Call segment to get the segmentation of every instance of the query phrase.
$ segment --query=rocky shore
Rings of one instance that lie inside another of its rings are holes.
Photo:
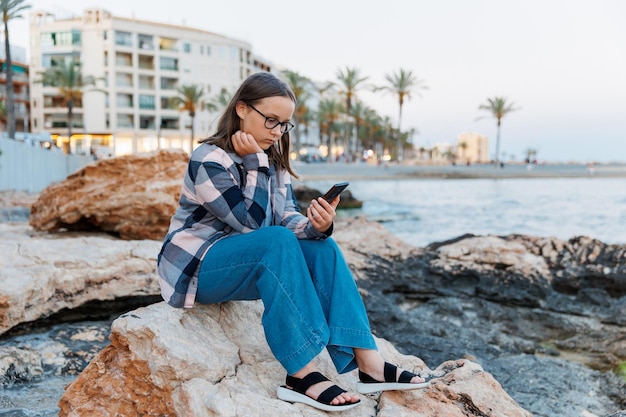
[[[465,236],[419,248],[410,247],[389,234],[381,225],[356,218],[338,219],[334,234],[357,280],[382,352],[392,361],[441,378],[425,391],[369,396],[353,415],[402,416],[522,416],[553,417],[626,415],[626,383],[622,372],[626,358],[626,245],[607,245],[585,236],[568,241],[532,236]],[[326,415],[276,400],[273,392],[284,376],[265,345],[258,319],[261,307],[258,302],[229,303],[182,312],[159,303],[155,266],[159,239],[122,239],[115,230],[87,231],[60,229],[52,234],[27,224],[24,215],[40,196],[0,193],[2,212],[0,252],[0,334],[0,416],[107,415],[205,415],[226,416],[263,415],[263,409],[275,415]],[[180,339],[193,334],[198,339],[180,350]],[[348,387],[355,382],[350,373],[337,379]],[[320,366],[334,376],[324,357]],[[108,213],[122,213],[113,206],[107,206]]]

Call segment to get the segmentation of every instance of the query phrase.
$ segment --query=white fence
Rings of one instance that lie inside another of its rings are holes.
[[[42,191],[50,184],[64,180],[67,176],[93,161],[89,155],[67,155],[57,148],[48,149],[22,141],[0,138],[0,191],[10,190],[23,191],[34,193]]]

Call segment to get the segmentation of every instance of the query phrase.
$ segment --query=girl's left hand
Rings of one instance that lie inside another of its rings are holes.
[[[341,198],[338,196],[329,203],[327,201],[320,197],[311,201],[311,205],[307,209],[307,217],[316,230],[322,233],[326,232],[331,226],[336,216],[336,212],[335,210]]]

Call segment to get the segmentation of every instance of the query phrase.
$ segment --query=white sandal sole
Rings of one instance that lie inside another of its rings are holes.
[[[277,392],[277,397],[284,401],[292,403],[302,403],[324,411],[344,411],[355,407],[360,404],[360,401],[353,403],[341,405],[328,405],[317,401],[305,395],[284,387],[278,387]]]
[[[357,382],[356,389],[358,393],[364,394],[368,394],[381,391],[402,390],[410,390],[426,388],[430,385],[429,381],[421,383],[399,383],[395,382],[391,383],[369,383]]]

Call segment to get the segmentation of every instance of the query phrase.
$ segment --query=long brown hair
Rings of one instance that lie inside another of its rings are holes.
[[[251,75],[243,82],[232,98],[218,122],[217,131],[211,136],[198,142],[214,144],[229,152],[235,152],[231,139],[232,135],[240,129],[240,119],[236,111],[236,106],[238,102],[254,104],[260,100],[268,97],[281,96],[290,98],[296,104],[295,95],[287,84],[269,72],[260,72]],[[276,168],[287,170],[294,178],[299,178],[291,167],[289,158],[290,148],[290,133],[283,133],[277,146],[272,146],[265,151],[268,155],[269,160]]]

